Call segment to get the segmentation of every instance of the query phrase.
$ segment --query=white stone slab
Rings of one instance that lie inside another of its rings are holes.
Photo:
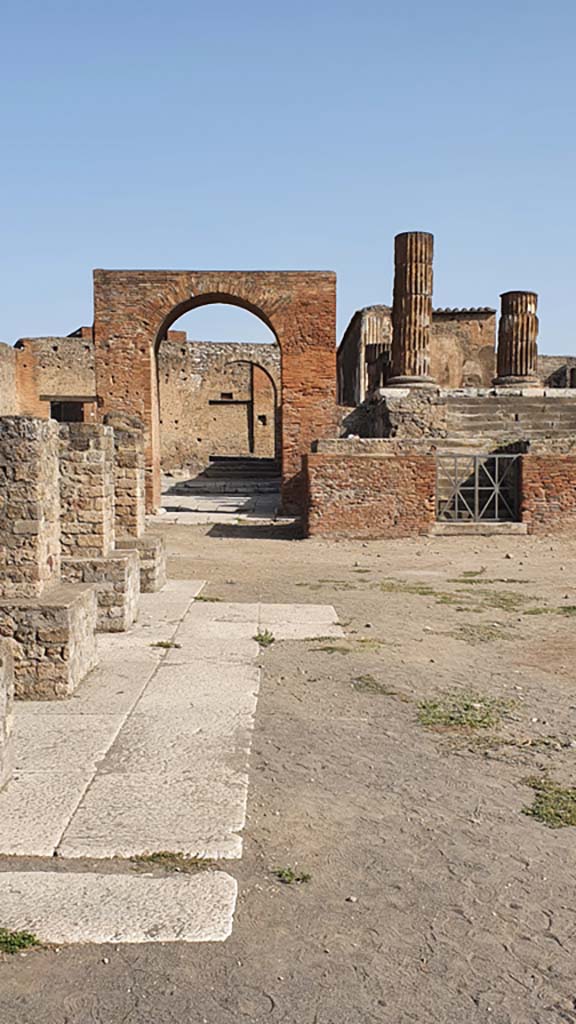
[[[94,773],[90,770],[75,770],[72,765],[60,772],[32,772],[16,773],[15,777],[0,794],[0,854],[52,857],[62,835]]]
[[[176,639],[180,643],[184,637],[191,637],[231,641],[237,639],[252,640],[258,631],[257,617],[250,621],[222,621],[188,617],[182,624],[178,631]]]
[[[161,666],[139,701],[137,712],[142,713],[166,709],[178,714],[184,709],[208,705],[220,710],[222,706],[231,702],[237,703],[239,695],[250,702],[255,701],[260,681],[260,670],[256,665],[243,663],[233,664],[216,661],[197,660],[181,665],[167,663]]]
[[[229,622],[247,622],[254,623],[258,621],[261,606],[257,603],[239,603],[219,601],[206,601],[204,602],[194,602],[186,618],[185,626],[198,621]]]
[[[225,940],[231,933],[237,893],[237,882],[225,872],[204,871],[197,874],[164,877],[52,872],[0,872],[0,928],[32,931],[42,942],[51,944],[92,943],[202,942]]]
[[[283,622],[270,620],[263,617],[260,624],[260,630],[268,629],[273,635],[276,640],[302,640],[343,638],[345,634],[341,626],[324,623],[298,623],[287,621]]]
[[[15,761],[16,767],[24,770],[32,764],[35,772],[50,771],[65,772],[68,768],[80,765],[88,770],[101,760],[115,739],[124,720],[124,715],[88,715],[66,714],[53,715],[42,710],[36,702],[34,709],[19,708],[14,722]]]
[[[315,626],[320,623],[331,624],[337,624],[338,616],[333,606],[313,604],[260,604],[259,609],[260,621],[289,623],[313,623]]]
[[[157,851],[183,852],[187,855],[212,859],[237,858],[241,856],[242,840],[237,833],[244,827],[248,781],[247,774],[228,767],[225,758],[216,767],[213,762],[189,767],[186,777],[167,773],[97,774],[68,827],[58,848],[58,855],[67,858],[94,858],[129,857]]]
[[[251,639],[241,639],[229,640],[204,637],[199,637],[195,634],[185,635],[179,632],[176,639],[181,648],[169,650],[162,665],[185,665],[193,661],[213,661],[225,665],[254,663],[259,653],[259,645]]]

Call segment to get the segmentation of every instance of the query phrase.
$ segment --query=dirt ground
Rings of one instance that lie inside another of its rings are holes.
[[[253,1024],[445,1024],[552,1024],[576,1021],[576,828],[552,828],[525,813],[537,795],[525,780],[550,778],[568,787],[576,784],[576,543],[524,538],[430,539],[372,543],[277,540],[274,528],[238,527],[165,527],[172,576],[208,579],[205,596],[222,600],[334,604],[347,640],[275,643],[262,652],[263,678],[251,759],[249,809],[243,860],[224,864],[239,880],[240,894],[232,937],[224,944],[75,947],[32,952],[0,960],[0,1021],[4,1024]],[[488,727],[422,724],[431,701],[453,691],[467,697],[472,713],[487,706],[499,720]],[[307,882],[281,884],[273,870],[288,867],[311,876]]]

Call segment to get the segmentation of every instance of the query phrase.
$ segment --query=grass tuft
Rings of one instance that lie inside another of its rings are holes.
[[[275,638],[272,632],[267,629],[263,631],[259,629],[253,638],[261,647],[265,648],[271,646],[275,642]]]
[[[392,696],[396,694],[396,691],[388,687],[369,674],[365,674],[352,680],[352,687],[356,692],[374,695],[387,695]]]
[[[192,873],[212,866],[214,862],[209,859],[188,856],[182,852],[166,851],[157,851],[134,856],[130,858],[131,862],[137,867],[158,866],[162,867],[169,871],[188,873]]]
[[[273,873],[278,880],[284,884],[289,885],[296,883],[299,884],[310,882],[312,875],[305,872],[298,872],[289,866],[284,868],[274,868]]]
[[[523,813],[536,819],[552,829],[572,826],[576,826],[576,788],[565,788],[548,778],[532,777],[525,780],[526,784],[535,791],[534,803],[529,807],[523,808]]]
[[[179,649],[182,647],[179,643],[172,641],[158,641],[150,644],[151,647],[163,649]]]
[[[11,931],[0,927],[0,953],[15,954],[24,950],[40,946],[41,944],[35,935],[26,931]]]
[[[488,729],[496,726],[510,706],[510,702],[492,698],[472,692],[454,691],[434,699],[420,702],[418,706],[418,720],[421,725],[432,727],[476,729]]]

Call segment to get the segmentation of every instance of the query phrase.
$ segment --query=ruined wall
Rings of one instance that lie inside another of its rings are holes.
[[[38,337],[20,339],[17,343],[17,349],[24,350],[35,362],[35,384],[39,398],[64,397],[77,398],[94,397],[96,393],[94,349],[93,343],[89,338],[71,337]]]
[[[16,350],[11,346],[0,343],[0,415],[16,415],[20,410],[19,405],[18,386],[16,364]]]
[[[433,315],[431,341],[431,374],[439,386],[449,388],[490,386],[496,372],[496,311],[487,308],[478,310],[434,310]]]
[[[521,457],[521,517],[523,522],[527,523],[529,532],[541,534],[573,534],[576,529],[576,454],[535,454],[529,453]]]
[[[169,332],[167,339],[160,344],[158,364],[160,411],[161,460],[163,470],[170,472],[185,469],[194,475],[207,466],[211,455],[226,455],[274,457],[275,445],[275,389],[280,394],[280,352],[277,344],[249,344],[188,341],[184,332]]]
[[[572,382],[576,375],[576,356],[563,356],[545,355],[539,354],[537,360],[537,371],[538,377],[544,385],[548,387],[565,388],[576,387],[576,382]]]
[[[308,492],[306,527],[308,536],[367,538],[405,537],[426,533],[435,520],[435,458],[433,452],[407,450],[403,453],[391,444],[389,454],[385,454],[387,442],[359,445],[342,441],[318,445],[319,450],[306,457]]]
[[[487,307],[476,309],[439,309],[433,311],[430,349],[431,373],[438,386],[447,388],[490,386],[496,370],[496,311]],[[385,386],[391,372],[391,308],[383,305],[374,305],[356,312],[345,332],[338,350],[338,392],[340,405],[359,405],[373,389]]]

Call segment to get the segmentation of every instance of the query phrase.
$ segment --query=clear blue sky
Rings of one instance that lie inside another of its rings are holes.
[[[540,293],[541,349],[550,352],[576,352],[575,300],[576,262],[576,3],[572,0],[423,0],[380,2],[221,0],[216,4],[190,2],[22,0],[3,9],[0,72],[2,92],[0,339],[10,342],[23,335],[66,333],[92,320],[91,268],[332,269],[338,273],[339,333],[358,306],[391,300],[393,235],[400,230],[427,229],[436,235],[435,305],[496,305],[501,290],[531,288]],[[260,336],[236,310],[218,323],[210,310],[213,337]],[[198,331],[188,331],[206,337],[210,321],[198,311]]]

